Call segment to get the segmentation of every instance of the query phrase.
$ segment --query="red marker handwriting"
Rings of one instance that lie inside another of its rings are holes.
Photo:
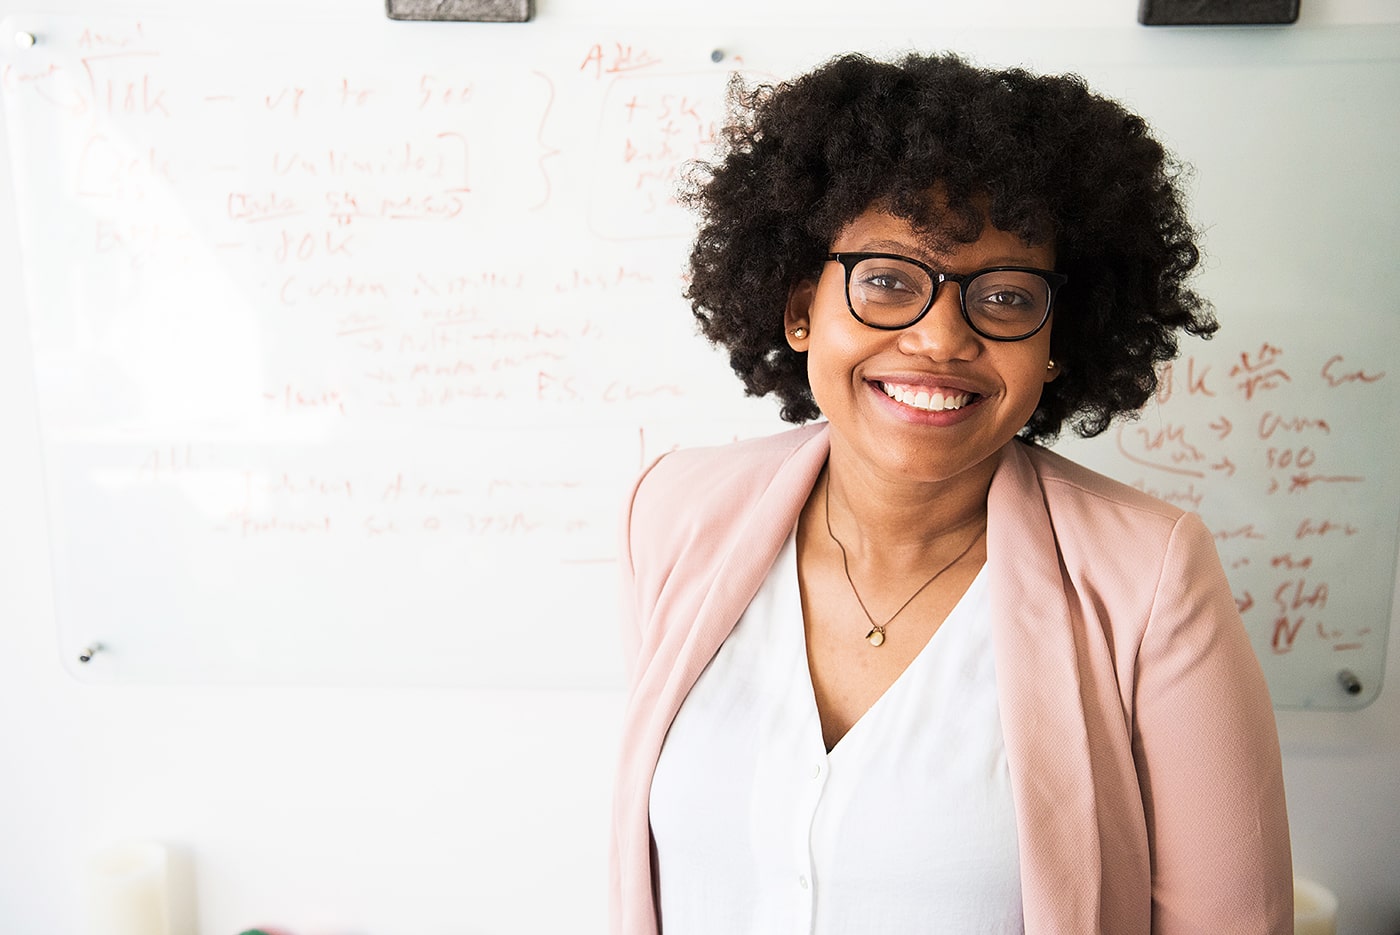
[[[1321,374],[1331,388],[1351,383],[1372,383],[1380,380],[1385,376],[1384,372],[1369,374],[1362,370],[1349,371],[1342,368],[1341,364],[1344,359],[1341,355],[1335,355],[1326,362],[1322,369]]]
[[[639,70],[659,64],[661,60],[645,50],[615,42],[610,49],[605,49],[603,44],[595,43],[587,52],[579,67],[579,71],[588,72],[591,68],[594,79],[599,79],[605,74],[615,74]]]
[[[1338,534],[1345,536],[1352,536],[1360,532],[1358,528],[1346,523],[1338,523],[1325,519],[1319,522],[1311,519],[1304,519],[1300,524],[1295,534],[1295,539],[1302,539],[1312,536],[1320,537]]]
[[[1298,433],[1315,430],[1327,434],[1331,434],[1331,428],[1327,420],[1298,417],[1286,418],[1272,411],[1266,411],[1261,417],[1258,430],[1259,437],[1266,440],[1270,438],[1277,432],[1285,432]]]

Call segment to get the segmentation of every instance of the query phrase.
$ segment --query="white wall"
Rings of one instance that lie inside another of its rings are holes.
[[[24,342],[0,341],[0,932],[15,935],[80,932],[83,858],[96,845],[126,837],[166,839],[189,856],[197,889],[197,931],[210,935],[275,924],[301,935],[360,932],[370,935],[458,935],[505,932],[603,932],[607,793],[622,702],[619,692],[508,692],[430,689],[95,687],[74,682],[59,665],[32,374]],[[1335,889],[1342,901],[1340,935],[1396,935],[1400,926],[1400,693],[1392,689],[1359,714],[1280,713],[1297,869]],[[955,25],[1109,26],[1135,22],[1135,0],[988,0],[937,5],[933,11]],[[685,18],[836,20],[850,9],[835,0],[783,0],[755,13],[749,3],[685,0],[668,5]],[[1400,4],[1378,0],[1304,0],[1299,28],[1343,23],[1400,22]],[[538,16],[586,23],[596,6],[581,0],[538,0]],[[14,286],[17,246],[8,225],[0,225],[0,282]],[[608,3],[608,19],[661,19],[654,2]],[[0,335],[24,335],[20,310],[0,297]],[[865,4],[865,10],[929,12],[928,3],[908,1]],[[1392,624],[1388,659],[1393,678],[1400,678],[1400,626]],[[2,189],[0,218],[13,213],[12,194]],[[368,16],[382,15],[378,2],[356,0]]]

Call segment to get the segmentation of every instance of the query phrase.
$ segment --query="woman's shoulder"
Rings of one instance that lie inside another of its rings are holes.
[[[1031,511],[1043,511],[1063,560],[1088,575],[1108,574],[1124,579],[1142,575],[1150,579],[1156,568],[1177,550],[1215,554],[1213,537],[1199,516],[1041,447],[1015,443],[1017,468],[1010,473],[1018,482],[1007,484],[997,500],[1001,515],[1013,517],[1012,523],[1024,523]]]
[[[780,501],[800,506],[827,455],[824,422],[768,436],[718,446],[677,449],[658,458],[637,479],[627,510],[627,532],[635,545],[645,545],[665,554],[688,551],[698,544],[716,547],[743,525],[767,494]]]
[[[638,480],[637,501],[672,500],[693,504],[710,500],[727,500],[744,491],[760,491],[794,454],[807,445],[816,443],[825,431],[825,423],[817,423],[766,436],[741,440],[721,445],[675,449],[655,459]]]
[[[721,446],[675,450],[659,458],[639,478],[625,510],[623,556],[641,594],[657,594],[674,575],[690,581],[705,579],[724,556],[740,548],[746,553],[761,554],[767,542],[775,552],[794,522],[826,457],[827,446],[823,424]]]
[[[1168,602],[1183,600],[1182,589],[1190,590],[1193,601],[1208,598],[1217,609],[1235,607],[1212,534],[1199,516],[1039,447],[1017,445],[1028,483],[1011,485],[1015,492],[1000,500],[1003,522],[1019,531],[1041,532],[1054,547],[1054,567],[1045,569],[1047,580],[1063,574],[1079,592],[1096,595],[1093,601],[1111,609],[1103,624],[1118,634],[1114,639],[1136,647],[1155,608],[1161,607],[1164,587],[1173,595]],[[1204,626],[1224,618],[1206,615],[1200,621]],[[1027,518],[1034,510],[1042,511],[1039,517]]]
[[[1096,512],[1111,511],[1155,525],[1154,519],[1169,527],[1175,525],[1186,512],[1181,508],[1151,495],[1137,488],[1100,473],[1051,450],[1032,444],[1018,442],[1015,447],[1026,460],[1036,476],[1047,503],[1050,507],[1075,508]]]

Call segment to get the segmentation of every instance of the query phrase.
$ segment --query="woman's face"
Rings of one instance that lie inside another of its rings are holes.
[[[831,425],[833,457],[853,457],[858,470],[872,472],[871,480],[939,482],[957,478],[988,482],[998,460],[993,456],[1024,426],[1037,407],[1043,387],[1058,371],[1048,366],[1051,322],[1030,338],[1013,342],[992,341],[973,332],[960,313],[958,285],[944,282],[924,319],[900,331],[881,331],[859,323],[848,310],[843,265],[830,260],[818,280],[793,288],[786,312],[787,341],[796,350],[806,352],[809,378],[814,398]],[[1018,236],[987,226],[977,242],[936,247],[904,220],[873,207],[856,218],[833,240],[831,252],[889,252],[920,260],[937,271],[959,274],[994,266],[1021,266],[1053,270],[1055,253],[1050,245],[1027,245]],[[808,330],[800,339],[791,333],[798,326]]]

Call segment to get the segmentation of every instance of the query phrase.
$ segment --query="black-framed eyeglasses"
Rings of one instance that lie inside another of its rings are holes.
[[[1042,329],[1049,317],[1057,290],[1069,280],[1064,274],[1027,267],[991,267],[964,274],[942,273],[915,259],[895,254],[859,252],[828,253],[827,259],[841,263],[845,271],[845,291],[850,313],[861,323],[880,330],[901,330],[918,322],[929,312],[943,283],[952,282],[958,286],[962,317],[977,335],[996,341],[1017,341],[1027,339]]]

